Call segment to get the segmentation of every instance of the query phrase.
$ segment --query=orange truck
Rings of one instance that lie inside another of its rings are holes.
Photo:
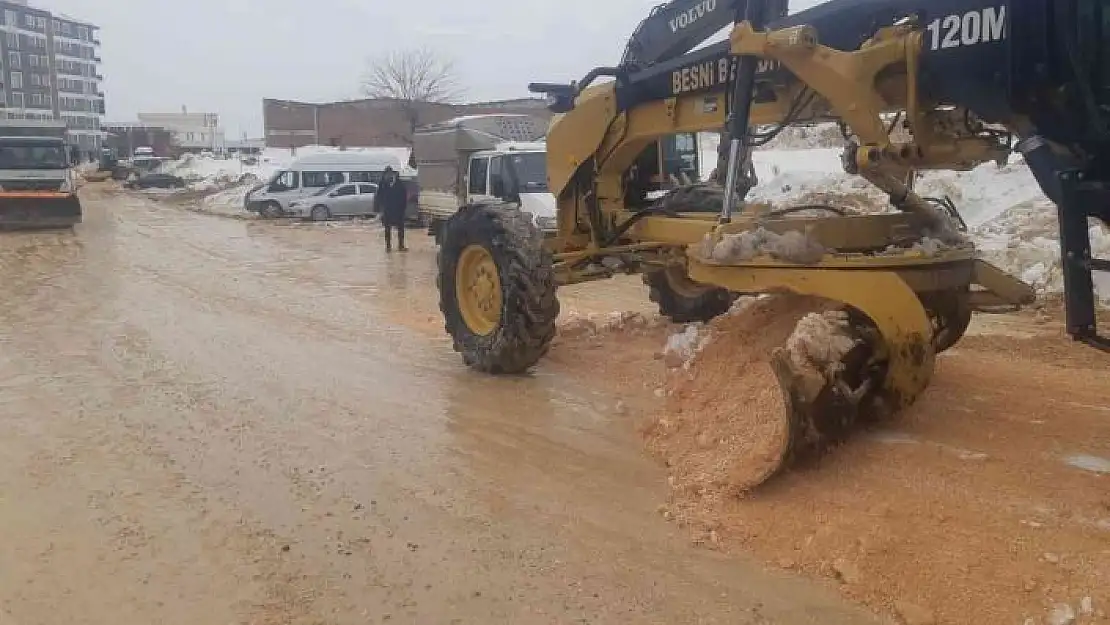
[[[0,228],[68,228],[82,221],[82,208],[76,193],[76,154],[68,140],[66,124],[57,121],[8,119],[0,121]]]

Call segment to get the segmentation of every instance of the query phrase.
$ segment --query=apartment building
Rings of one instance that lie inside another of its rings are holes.
[[[105,137],[101,129],[101,118],[105,111],[104,94],[101,89],[99,28],[91,23],[30,5],[24,0],[0,0],[0,117],[25,119],[58,119],[66,122],[74,142],[80,150],[91,155],[99,151]]]

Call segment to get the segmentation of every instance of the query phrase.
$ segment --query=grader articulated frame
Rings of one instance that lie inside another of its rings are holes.
[[[559,313],[556,286],[607,278],[620,273],[643,273],[663,314],[679,321],[704,320],[726,311],[735,294],[791,292],[839,303],[852,323],[842,337],[855,347],[820,365],[826,379],[818,387],[797,375],[785,350],[773,359],[787,407],[783,419],[790,438],[761,480],[775,474],[803,449],[820,448],[864,412],[900,410],[914,402],[930,382],[936,354],[959,341],[975,310],[1021,306],[1035,300],[1032,289],[978,258],[952,215],[912,190],[916,171],[931,169],[966,170],[988,161],[1004,162],[1011,150],[1007,135],[982,124],[972,111],[929,93],[920,78],[927,33],[921,21],[910,18],[876,29],[859,47],[846,50],[820,44],[817,28],[804,24],[765,28],[786,15],[781,3],[741,1],[726,50],[695,53],[629,74],[626,68],[599,68],[574,85],[531,85],[534,91],[547,93],[557,116],[548,134],[548,177],[558,203],[558,236],[543,240],[510,203],[466,206],[448,226],[440,254],[439,284],[446,329],[468,365],[490,373],[520,373],[537,363],[547,352]],[[753,145],[789,124],[838,121],[846,131],[845,167],[884,191],[897,211],[879,214],[848,214],[833,207],[774,207],[744,202],[743,172]],[[684,187],[646,204],[631,178],[637,156],[663,135],[723,129],[730,138],[725,185]],[[803,252],[790,252],[790,245],[760,246],[767,240],[790,241]],[[910,139],[898,141],[892,136],[898,121]],[[728,253],[743,238],[743,254]],[[602,75],[616,80],[591,86]],[[771,134],[754,129],[773,124]]]

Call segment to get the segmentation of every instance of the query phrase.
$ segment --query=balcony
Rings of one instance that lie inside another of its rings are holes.
[[[104,76],[101,74],[97,74],[93,77],[98,81],[104,81]]]
[[[97,56],[94,56],[92,60],[97,64],[102,63],[102,61],[101,57]]]

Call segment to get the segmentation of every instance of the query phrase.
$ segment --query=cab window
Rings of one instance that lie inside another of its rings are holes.
[[[360,194],[375,194],[377,191],[377,185],[373,184],[359,184],[358,186]]]
[[[303,177],[303,182],[305,187],[326,187],[345,182],[344,174],[341,172],[304,172]]]
[[[489,194],[498,197],[504,196],[506,191],[503,164],[503,157],[497,156],[490,159],[489,174]]]
[[[281,192],[296,189],[299,185],[299,174],[295,171],[284,171],[272,181],[267,190],[270,192]]]
[[[475,158],[470,161],[468,192],[473,195],[483,195],[487,194],[486,187],[489,162],[489,158]]]
[[[344,185],[339,187],[335,192],[335,196],[339,197],[357,195],[356,186],[352,184],[353,185]]]

